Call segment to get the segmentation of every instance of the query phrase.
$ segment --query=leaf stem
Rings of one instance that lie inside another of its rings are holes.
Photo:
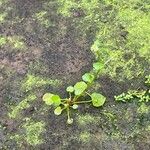
[[[63,101],[69,100],[67,99],[60,99]]]
[[[75,95],[75,97],[73,99],[74,102],[78,100],[77,99],[82,95],[77,95],[79,96]]]
[[[73,104],[77,104],[88,103],[92,102],[93,101],[91,100],[87,101],[82,101],[76,102]]]
[[[87,92],[85,92],[86,94],[90,96],[91,95]]]
[[[69,106],[67,109],[67,116],[70,121],[70,115]]]
[[[71,93],[69,91],[69,97],[71,101],[72,98]]]

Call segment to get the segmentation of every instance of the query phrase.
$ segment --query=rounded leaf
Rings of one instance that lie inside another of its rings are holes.
[[[70,117],[67,121],[67,124],[72,124],[73,123],[73,119],[71,118]]]
[[[97,71],[99,71],[103,69],[104,68],[104,64],[100,62],[97,62],[93,64],[93,68]]]
[[[55,95],[50,93],[46,93],[42,96],[44,97],[42,98],[44,102],[48,105],[52,105],[53,103],[52,97]]]
[[[53,95],[51,99],[52,99],[53,103],[55,106],[59,106],[61,104],[61,100],[59,96],[57,95]]]
[[[94,75],[90,73],[87,73],[82,76],[83,81],[87,82],[92,83],[94,79]]]
[[[55,116],[56,115],[60,115],[62,112],[62,111],[61,107],[57,107],[54,111]]]
[[[77,103],[76,105],[75,103],[72,107],[73,109],[77,109],[78,107]]]
[[[77,82],[74,87],[75,93],[75,95],[81,95],[86,89],[87,88],[87,84],[85,82],[81,81],[82,82]]]
[[[91,93],[92,102],[93,106],[98,107],[103,106],[106,100],[106,99],[107,98],[102,95],[98,93],[93,93],[92,95]]]
[[[72,86],[68,86],[66,90],[68,92],[72,93],[74,91],[74,87]]]

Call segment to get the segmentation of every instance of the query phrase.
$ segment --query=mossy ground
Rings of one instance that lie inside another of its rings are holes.
[[[132,89],[146,89],[144,82],[144,76],[150,74],[150,51],[149,47],[150,35],[150,23],[149,16],[150,2],[147,0],[101,0],[80,0],[44,0],[40,1],[32,0],[0,0],[0,67],[2,71],[0,77],[0,95],[0,149],[8,150],[10,149],[47,150],[51,149],[62,150],[62,149],[69,150],[104,149],[109,150],[124,149],[146,150],[150,150],[150,114],[149,103],[139,103],[135,102],[127,103],[118,103],[114,101],[114,96]],[[57,93],[64,97],[66,96],[65,88],[69,85],[81,80],[81,75],[90,70],[92,63],[96,60],[102,63],[109,61],[91,90],[96,90],[103,94],[107,97],[107,101],[103,108],[96,109],[89,105],[84,105],[80,106],[78,111],[71,112],[75,121],[72,126],[67,126],[65,114],[59,117],[54,115],[52,109],[44,105],[41,96],[48,91]]]

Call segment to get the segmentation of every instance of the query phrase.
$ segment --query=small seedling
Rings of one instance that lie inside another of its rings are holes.
[[[48,105],[53,105],[55,109],[54,108],[54,113],[55,115],[59,115],[63,113],[62,112],[66,110],[67,114],[67,122],[68,124],[72,124],[73,122],[73,118],[71,118],[70,113],[70,109],[78,109],[78,105],[80,104],[87,103],[93,103],[91,104],[95,107],[98,107],[103,106],[106,100],[106,99],[102,94],[98,93],[95,92],[91,94],[87,92],[89,88],[97,77],[97,76],[102,68],[105,66],[98,62],[93,64],[93,69],[90,73],[86,73],[82,76],[82,80],[84,81],[77,82],[74,86],[68,86],[65,90],[69,93],[69,97],[64,99],[63,99],[59,97],[61,96],[50,93],[45,93],[43,96],[43,101]],[[90,100],[84,100],[86,101],[81,100],[81,97],[84,97],[88,95],[90,98]]]

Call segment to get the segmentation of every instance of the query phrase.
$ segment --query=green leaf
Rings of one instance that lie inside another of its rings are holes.
[[[97,71],[99,71],[103,69],[104,68],[104,64],[100,62],[97,62],[93,64],[93,68]]]
[[[62,112],[62,111],[61,107],[57,107],[54,111],[55,116],[56,115],[60,115]]]
[[[93,93],[92,95],[91,93],[92,102],[93,106],[98,107],[103,106],[106,100],[106,99],[107,98],[102,95],[98,93]]]
[[[71,94],[74,90],[74,87],[72,86],[68,86],[66,90],[67,92],[71,92]]]
[[[55,95],[50,93],[45,93],[43,96],[43,101],[48,105],[52,105],[53,103],[52,97]]]
[[[83,81],[87,82],[92,83],[94,79],[94,75],[90,73],[85,73],[82,77]]]
[[[61,100],[59,96],[57,95],[53,95],[52,98],[53,103],[55,106],[59,106],[61,104]]]
[[[81,95],[86,89],[87,88],[87,84],[85,82],[81,81],[82,82],[77,82],[74,87],[75,93],[75,95]]]
[[[73,123],[73,119],[71,118],[70,117],[67,121],[68,124],[72,124]]]
[[[73,109],[77,109],[78,107],[77,103],[76,105],[75,103],[72,107]]]

